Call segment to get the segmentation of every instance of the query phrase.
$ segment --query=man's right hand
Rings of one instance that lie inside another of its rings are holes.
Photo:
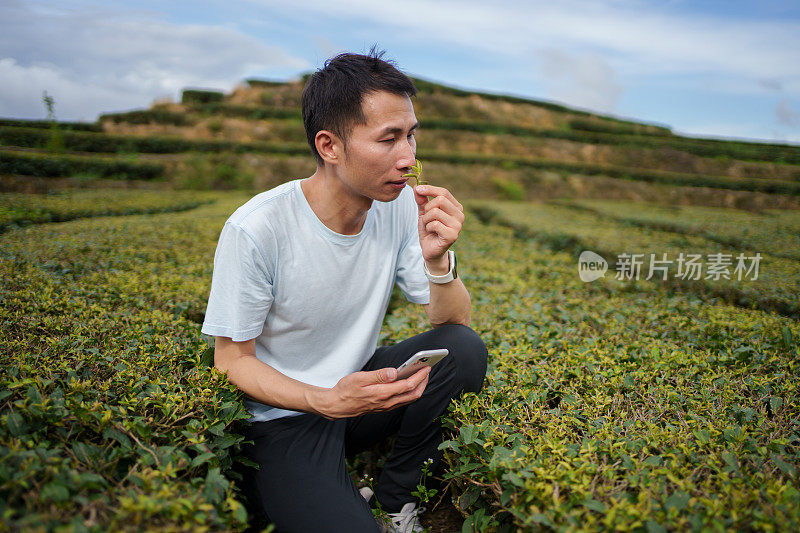
[[[393,368],[385,368],[373,371],[359,371],[343,377],[333,388],[319,391],[312,402],[317,412],[327,419],[334,419],[358,416],[366,413],[387,411],[414,401],[421,396],[427,385],[431,368],[426,366],[407,378],[397,380],[397,370]]]

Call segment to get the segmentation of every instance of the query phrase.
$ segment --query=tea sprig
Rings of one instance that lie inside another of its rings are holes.
[[[423,177],[422,164],[417,158],[415,165],[410,168],[412,168],[411,172],[403,175],[402,177],[414,178],[416,182],[416,185],[426,185],[429,183],[423,180],[422,175]]]

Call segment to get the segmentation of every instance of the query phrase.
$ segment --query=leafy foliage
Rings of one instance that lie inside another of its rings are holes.
[[[468,515],[464,530],[608,530],[795,529],[800,521],[800,497],[796,474],[800,461],[798,323],[794,319],[723,304],[690,291],[675,293],[662,283],[642,280],[632,285],[604,278],[588,285],[577,279],[575,252],[560,252],[537,240],[516,238],[515,229],[490,223],[482,227],[470,216],[458,244],[466,266],[461,273],[474,301],[473,325],[490,347],[490,363],[484,390],[453,404],[446,418],[451,434],[442,447],[450,467],[448,478],[455,505]],[[424,327],[424,316],[411,306],[397,307],[387,321],[387,341],[399,340]],[[539,204],[519,204],[519,210],[539,210]],[[561,215],[568,220],[573,213],[567,209]]]
[[[449,467],[447,492],[465,515],[465,531],[636,529],[640,530],[735,529],[795,530],[800,523],[797,471],[800,461],[798,320],[723,303],[700,290],[678,290],[657,281],[620,282],[605,278],[586,285],[577,278],[575,244],[586,240],[589,226],[610,249],[638,242],[660,248],[670,236],[655,229],[615,229],[618,222],[566,206],[509,203],[471,204],[458,246],[464,265],[460,273],[473,298],[473,326],[489,347],[490,361],[484,390],[455,401],[444,418],[449,432],[442,446]],[[249,519],[233,483],[246,417],[238,391],[211,365],[210,350],[199,332],[209,286],[215,243],[224,220],[247,197],[216,192],[208,196],[217,202],[181,212],[86,219],[18,228],[0,235],[0,419],[0,513],[6,529],[154,530],[244,530]],[[385,322],[381,342],[394,343],[429,327],[421,308],[398,299]],[[781,283],[779,272],[753,294]],[[139,206],[158,205],[152,196],[142,195]],[[698,235],[688,235],[692,244],[712,246]],[[173,206],[186,199],[176,194]]]
[[[403,175],[403,177],[412,178],[415,180],[415,185],[424,185],[429,183],[423,179],[423,174],[422,165],[421,161],[417,159],[412,167],[411,172]]]
[[[42,128],[52,128],[52,121],[48,120],[14,119],[8,119],[4,118],[0,120],[0,127],[19,127]],[[94,123],[59,121],[56,123],[62,131],[70,130],[79,131],[91,131],[96,132],[101,131],[101,127]]]
[[[665,206],[632,202],[601,200],[568,200],[553,203],[591,212],[605,218],[633,226],[652,229],[669,233],[696,235],[713,242],[732,248],[758,250],[769,242],[769,253],[778,257],[800,260],[800,212],[783,210],[765,210],[753,212],[698,206]]]
[[[206,193],[183,191],[172,191],[166,194],[162,191],[143,191],[91,189],[91,190],[69,190],[41,195],[6,193],[0,193],[0,232],[16,227],[39,223],[68,221],[79,218],[109,215],[125,215],[187,210],[212,201],[215,196],[211,193]]]
[[[224,97],[224,93],[220,91],[193,89],[183,89],[181,102],[187,104],[193,103],[202,104],[215,103],[223,101]]]
[[[44,177],[61,177],[84,173],[95,174],[101,177],[134,180],[152,180],[161,176],[164,171],[163,165],[155,163],[136,162],[104,157],[86,157],[71,155],[52,155],[4,151],[0,151],[0,173],[5,173]]]
[[[784,219],[789,226],[796,224],[796,216],[793,211],[765,216],[758,222],[751,218],[753,231],[765,236],[764,240],[734,241],[722,245],[718,241],[690,233],[676,235],[653,227],[632,226],[624,221],[589,211],[571,209],[555,204],[528,204],[508,202],[471,201],[469,205],[480,218],[512,228],[517,239],[534,241],[553,250],[564,250],[577,255],[583,250],[591,250],[603,256],[609,263],[609,276],[613,274],[619,254],[643,254],[647,261],[641,271],[641,279],[647,276],[650,254],[661,260],[664,254],[674,261],[680,253],[701,255],[704,260],[711,254],[721,253],[729,254],[735,266],[735,257],[740,253],[750,257],[761,254],[757,279],[737,279],[732,274],[733,264],[729,270],[729,279],[705,279],[705,270],[699,280],[683,280],[669,276],[664,283],[674,289],[710,297],[717,297],[744,307],[779,312],[796,318],[800,316],[800,262],[787,257],[782,247],[772,248],[784,240],[771,241],[768,237],[774,230],[775,218]],[[716,227],[722,227],[731,210],[717,209]],[[688,211],[683,220],[690,224],[692,211]],[[737,232],[735,225],[729,232]],[[672,274],[677,272],[674,264]]]
[[[0,510],[5,526],[14,529],[51,529],[60,524],[97,531],[155,529],[188,530],[240,528],[248,518],[226,474],[232,465],[243,439],[234,432],[248,417],[236,388],[202,359],[208,345],[198,334],[201,304],[206,292],[214,240],[231,202],[202,224],[187,213],[76,221],[56,226],[28,227],[2,236],[0,327],[2,331],[0,387],[2,391],[0,438]]]
[[[147,110],[136,110],[119,113],[109,113],[100,115],[97,121],[101,123],[106,122],[136,124],[168,124],[178,126],[187,126],[191,125],[195,122],[192,116],[186,113],[172,111],[161,108],[155,108]],[[99,127],[98,129],[91,131],[100,131]]]

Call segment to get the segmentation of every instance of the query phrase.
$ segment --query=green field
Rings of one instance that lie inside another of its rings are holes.
[[[451,432],[444,446],[449,467],[447,497],[465,516],[465,531],[558,530],[739,530],[788,531],[800,529],[800,390],[797,238],[798,212],[772,211],[758,215],[731,210],[680,211],[601,201],[546,204],[470,201],[467,221],[457,244],[461,274],[473,300],[473,327],[486,341],[491,357],[485,389],[454,404],[446,420]],[[240,445],[244,413],[239,393],[209,363],[206,341],[200,333],[218,234],[227,216],[249,197],[243,193],[203,192],[75,191],[44,196],[2,195],[4,232],[0,236],[0,316],[2,369],[0,373],[0,509],[3,530],[51,530],[61,525],[75,531],[144,530],[243,530],[248,518],[228,474]],[[699,281],[617,280],[612,274],[588,284],[578,278],[577,256],[582,246],[597,252],[760,252],[764,257],[758,281]],[[380,342],[392,343],[429,328],[422,309],[396,297],[384,325]]]
[[[644,267],[649,266],[650,253],[658,259],[676,260],[681,253],[700,255],[707,264],[710,254],[724,254],[731,261],[725,277],[706,279],[708,272],[701,272],[700,279],[687,281],[675,278],[677,265],[673,264],[667,282],[690,292],[715,295],[745,307],[776,311],[796,318],[800,317],[800,262],[796,257],[798,211],[774,211],[756,214],[727,209],[689,208],[681,210],[620,202],[595,200],[591,201],[560,201],[547,204],[527,204],[512,202],[471,202],[470,206],[479,217],[514,229],[516,237],[534,240],[556,251],[565,249],[578,255],[581,250],[593,250],[613,263],[620,254],[644,254]],[[756,279],[745,279],[734,272],[739,254],[750,257],[760,254],[759,271]],[[649,269],[642,268],[641,278],[649,275]]]

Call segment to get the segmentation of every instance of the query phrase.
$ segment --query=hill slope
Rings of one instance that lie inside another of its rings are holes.
[[[415,78],[419,93],[413,100],[421,126],[418,136],[418,157],[424,160],[431,180],[451,189],[462,197],[525,199],[564,197],[618,198],[747,208],[800,207],[800,146],[687,138],[673,134],[668,128],[593,114],[550,103],[510,96],[469,92]],[[287,180],[312,174],[315,167],[305,140],[300,110],[303,81],[277,82],[250,79],[230,93],[185,89],[181,103],[155,103],[150,109],[102,115],[96,124],[61,124],[56,131],[45,121],[0,120],[0,174],[49,177],[76,175],[165,181],[176,187],[265,189]],[[6,188],[21,181],[6,177]]]

